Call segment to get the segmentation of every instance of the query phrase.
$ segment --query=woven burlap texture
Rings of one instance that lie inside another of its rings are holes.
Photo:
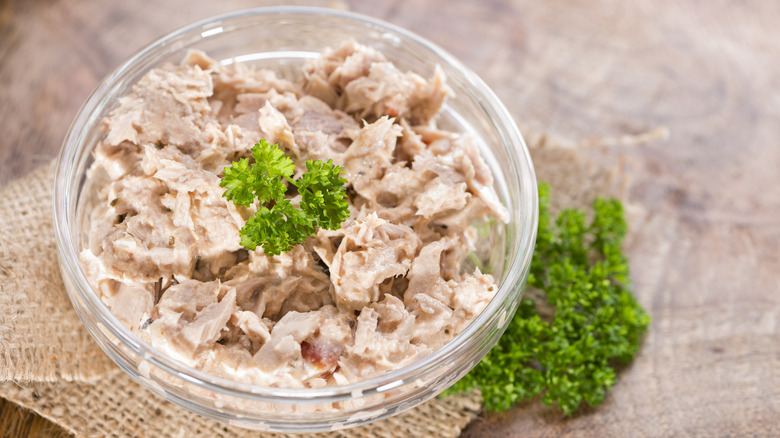
[[[136,383],[123,372],[117,370],[95,383],[30,384],[21,387],[12,382],[0,384],[0,395],[16,403],[33,410],[79,436],[128,437],[251,437],[263,438],[300,437],[340,437],[351,438],[374,437],[457,437],[461,431],[481,410],[481,400],[478,394],[455,396],[434,399],[420,406],[393,417],[363,426],[340,431],[317,434],[281,434],[251,431],[219,423],[192,413],[161,399]]]
[[[52,163],[5,187],[0,193],[0,381],[58,381],[89,380],[116,368],[94,342],[78,318],[65,293],[57,261],[51,205],[51,188],[54,167]]]
[[[185,436],[189,437],[258,436],[278,437],[286,435],[251,432],[206,419],[162,400],[133,381],[110,361],[93,341],[81,323],[67,298],[57,262],[51,211],[51,191],[54,167],[53,162],[0,190],[0,383],[0,396],[32,410],[79,436]],[[550,182],[555,208],[587,205],[597,194],[625,199],[628,183],[624,170],[628,163],[612,146],[647,142],[665,134],[661,132],[651,136],[577,144],[534,133],[534,129],[525,129],[539,180]],[[481,410],[481,398],[477,393],[435,399],[397,416],[357,428],[311,436],[354,437],[374,436],[383,437],[455,437]]]

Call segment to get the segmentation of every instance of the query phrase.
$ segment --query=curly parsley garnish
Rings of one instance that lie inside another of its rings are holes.
[[[629,289],[629,266],[620,248],[627,229],[621,202],[615,200],[598,198],[593,203],[594,218],[587,224],[585,211],[574,209],[563,210],[553,224],[549,208],[549,186],[540,185],[540,213],[537,239],[528,284],[544,293],[547,304],[556,310],[551,318],[541,316],[536,302],[527,298],[522,300],[505,333],[485,358],[468,374],[447,392],[461,392],[480,387],[486,408],[493,411],[508,410],[515,402],[539,396],[547,406],[555,403],[567,414],[573,413],[584,402],[595,407],[604,401],[606,393],[616,381],[616,365],[629,363],[637,353],[650,320]]]
[[[348,204],[345,186],[347,180],[339,176],[343,171],[342,167],[336,165],[331,161],[310,160],[305,162],[307,171],[296,180],[292,179],[295,167],[293,163],[277,145],[271,145],[263,139],[252,148],[253,164],[246,157],[225,168],[220,186],[227,189],[222,195],[237,205],[248,206],[257,201],[259,206],[256,214],[247,221],[240,231],[241,245],[250,250],[254,250],[261,245],[267,255],[277,255],[287,251],[316,233],[317,228],[338,229],[343,221],[349,216]],[[286,197],[287,188],[283,180],[287,181],[296,188],[301,197],[298,209]]]

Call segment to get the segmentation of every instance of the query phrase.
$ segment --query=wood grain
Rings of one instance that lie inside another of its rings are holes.
[[[0,399],[0,436],[5,438],[18,437],[38,437],[61,438],[70,437],[70,434],[55,424],[31,412],[3,399]]]
[[[655,318],[639,358],[624,371],[604,406],[567,419],[533,401],[501,414],[485,414],[464,433],[468,437],[551,436],[777,436],[780,432],[780,217],[780,26],[780,3],[757,0],[734,3],[723,0],[678,2],[599,0],[580,2],[568,0],[529,1],[410,0],[336,3],[396,23],[438,43],[480,74],[496,91],[521,125],[531,125],[579,140],[636,134],[661,126],[669,128],[671,139],[662,145],[627,149],[621,154],[633,163],[631,201],[642,210],[629,249],[637,296]],[[4,1],[0,7],[0,186],[55,156],[70,121],[97,81],[138,48],[181,25],[218,13],[269,3],[252,1],[194,2]],[[39,420],[3,403],[0,407],[0,430],[15,430],[19,436],[36,436],[26,424]]]

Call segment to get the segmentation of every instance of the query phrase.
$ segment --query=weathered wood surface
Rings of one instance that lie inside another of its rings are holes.
[[[637,134],[663,125],[670,130],[670,141],[625,152],[633,159],[631,201],[645,210],[629,248],[637,295],[654,319],[640,357],[625,371],[604,406],[565,420],[536,403],[526,403],[504,414],[485,414],[464,432],[468,437],[541,436],[776,436],[780,434],[780,135],[780,27],[780,3],[757,0],[741,2],[711,1],[672,2],[603,0],[580,2],[570,0],[530,1],[407,0],[402,1],[334,3],[396,23],[438,43],[480,74],[496,91],[522,126],[530,124],[576,139]],[[0,186],[54,157],[70,121],[99,79],[138,48],[177,27],[215,14],[264,4],[254,1],[191,2],[14,1],[0,1]],[[10,436],[59,434],[43,420],[6,403],[0,406],[0,429]]]

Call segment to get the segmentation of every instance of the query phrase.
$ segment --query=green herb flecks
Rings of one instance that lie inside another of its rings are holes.
[[[345,187],[347,180],[339,176],[344,170],[329,160],[325,162],[318,160],[305,161],[307,172],[301,175],[297,180],[293,180],[294,164],[277,145],[272,145],[262,139],[252,149],[253,164],[246,157],[225,168],[220,186],[226,188],[223,196],[237,205],[248,206],[257,201],[259,205],[256,214],[247,221],[240,231],[241,245],[250,250],[254,250],[261,245],[266,255],[277,255],[287,251],[316,233],[317,228],[338,229],[343,221],[349,216],[348,202]],[[300,207],[296,208],[286,197],[287,188],[284,179],[293,185],[301,196]]]
[[[549,207],[549,186],[540,185],[540,214],[537,240],[528,283],[530,287],[538,289],[546,299],[546,303],[537,303],[527,298],[522,300],[505,333],[485,358],[468,374],[447,392],[462,392],[480,387],[486,408],[493,411],[508,410],[515,402],[539,396],[546,405],[556,404],[567,414],[573,413],[584,403],[594,406],[600,405],[617,378],[616,365],[629,363],[636,354],[651,319],[638,303],[629,288],[629,265],[620,248],[627,229],[621,202],[616,200],[599,198],[593,202],[593,219],[588,223],[585,212],[577,209],[564,209],[553,223]],[[553,318],[542,318],[537,305],[551,306],[554,310]]]

